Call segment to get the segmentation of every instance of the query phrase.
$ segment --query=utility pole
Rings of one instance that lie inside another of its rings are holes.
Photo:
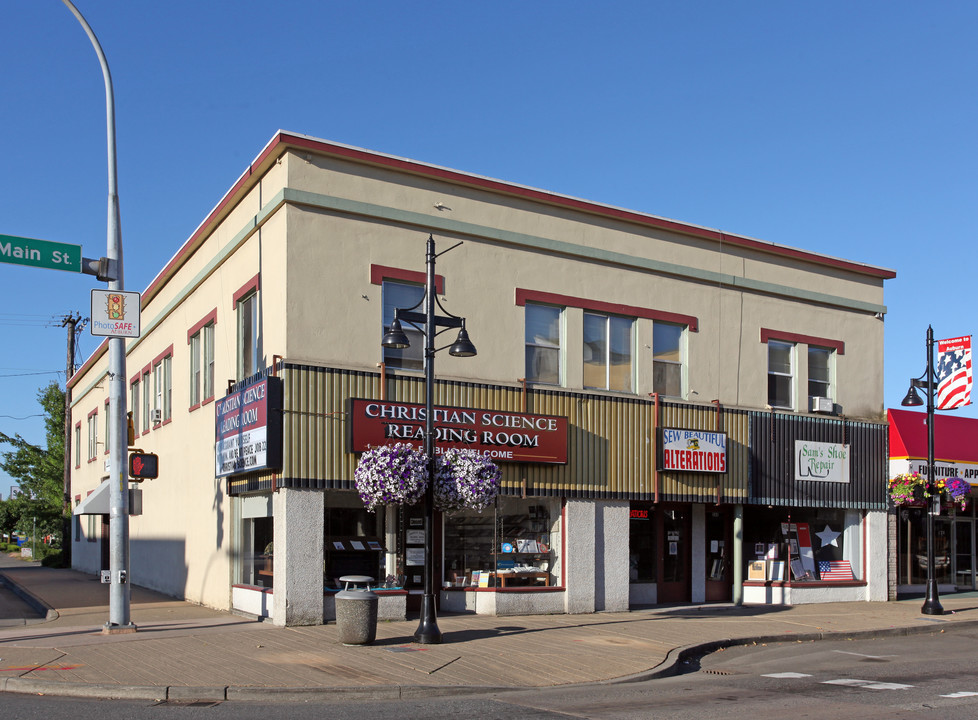
[[[72,393],[69,382],[75,371],[75,342],[77,334],[84,326],[87,320],[82,320],[80,315],[68,313],[62,320],[62,326],[68,328],[67,343],[66,376],[64,419],[64,480],[62,539],[62,567],[71,567],[72,514],[71,495],[71,469],[72,447],[71,418],[70,414]]]

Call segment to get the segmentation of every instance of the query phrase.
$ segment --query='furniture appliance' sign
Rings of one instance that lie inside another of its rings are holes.
[[[727,469],[726,446],[728,436],[724,433],[711,432],[696,430],[662,428],[659,446],[659,470],[718,473],[725,473]]]
[[[282,461],[282,425],[283,387],[281,377],[260,377],[257,381],[228,394],[215,405],[216,431],[216,446],[215,450],[216,476],[221,477],[268,469],[280,469]]]
[[[436,449],[439,453],[451,448],[476,450],[497,461],[561,464],[567,463],[567,445],[568,429],[567,418],[490,410],[435,407],[433,420],[436,434]],[[423,448],[426,411],[424,405],[408,404],[373,400],[351,399],[351,448],[353,452],[366,451],[369,447],[398,443],[406,443]]]

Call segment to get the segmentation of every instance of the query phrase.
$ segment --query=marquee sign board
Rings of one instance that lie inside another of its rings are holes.
[[[567,464],[568,418],[491,410],[479,410],[463,408],[435,407],[433,417],[436,434],[436,449],[440,452],[450,448],[477,450],[495,461],[558,464]],[[374,400],[350,399],[351,431],[350,435],[351,451],[362,452],[370,447],[396,443],[407,443],[419,448],[423,447],[426,412],[424,405],[409,404]]]
[[[215,403],[216,438],[215,455],[215,477],[223,477],[262,470],[281,468],[283,451],[283,384],[280,377],[260,377],[257,381],[229,394]]]

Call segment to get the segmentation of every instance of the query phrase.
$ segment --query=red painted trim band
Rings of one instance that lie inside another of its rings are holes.
[[[235,310],[238,303],[244,296],[253,291],[257,292],[260,288],[260,272],[246,282],[246,283],[233,294],[232,301],[232,310]]]
[[[640,318],[685,325],[693,332],[698,332],[698,318],[688,315],[623,304],[611,303],[566,295],[516,288],[516,306],[523,306],[528,302],[533,302],[579,308],[586,310],[618,315]]]
[[[845,355],[845,345],[844,341],[770,329],[761,327],[760,332],[761,343],[766,343],[770,340],[777,340],[794,343],[801,343],[821,347],[835,349],[839,355]]]
[[[156,357],[151,364],[154,367],[162,362],[162,360],[169,356],[169,357],[173,357],[173,344],[170,344],[169,347]]]
[[[411,271],[398,268],[371,264],[370,269],[370,282],[374,285],[382,285],[384,279],[388,279],[425,285],[427,280],[425,273],[420,271]],[[436,288],[435,289],[437,294],[444,294],[444,276],[436,274],[435,281]]]
[[[189,344],[193,336],[197,334],[202,328],[212,323],[216,326],[217,308],[214,308],[211,312],[193,326],[187,331],[187,342]]]

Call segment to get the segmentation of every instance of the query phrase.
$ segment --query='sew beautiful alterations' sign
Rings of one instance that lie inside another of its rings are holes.
[[[725,473],[727,469],[727,434],[696,430],[663,428],[660,434],[659,453],[659,469],[669,471]]]

